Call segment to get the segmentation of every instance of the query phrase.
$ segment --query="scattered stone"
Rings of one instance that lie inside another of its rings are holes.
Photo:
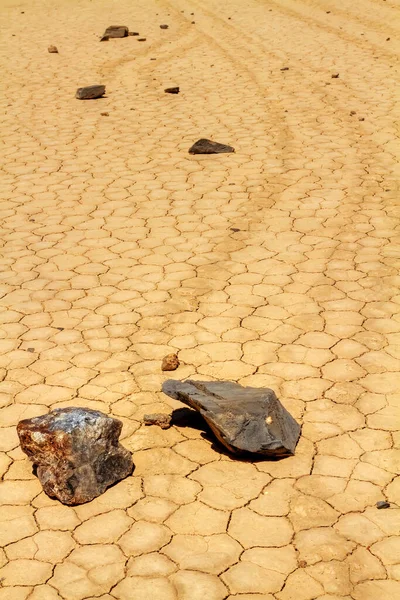
[[[240,232],[240,229],[238,228],[230,228],[231,231],[236,232]]]
[[[100,40],[101,41],[107,41],[111,38],[123,38],[128,36],[129,34],[129,28],[125,26],[109,26],[105,31],[103,35]]]
[[[178,87],[172,87],[164,89],[165,93],[174,94],[178,94],[180,92],[180,88]]]
[[[385,509],[390,508],[390,503],[386,501],[379,501],[376,503],[376,507],[379,509]]]
[[[138,38],[138,41],[141,42],[145,42],[146,40],[146,38]]]
[[[332,73],[331,78],[339,78],[339,73],[335,73],[337,74],[333,74]]]
[[[51,53],[58,53],[58,50],[56,46],[52,45],[51,44],[48,48],[48,52]]]
[[[361,121],[365,121],[365,118],[363,117],[359,117],[359,119],[357,120]]]
[[[160,29],[165,30],[169,28],[170,27],[166,24],[162,24],[161,26],[160,24]]]
[[[356,111],[350,111],[350,116],[352,116],[356,115]]]
[[[303,560],[300,560],[298,563],[299,568],[303,568],[307,567],[307,561]]]
[[[163,358],[161,367],[162,371],[173,371],[177,369],[179,367],[180,363],[177,354],[172,353],[167,355]]]
[[[168,379],[161,388],[165,394],[184,403],[198,411],[205,420],[219,441],[231,452],[235,454],[257,454],[270,457],[283,457],[293,455],[300,435],[300,426],[278,400],[273,390],[266,388],[243,387],[238,384],[227,381],[215,382],[187,380],[183,382]]]
[[[83,87],[78,89],[76,93],[76,98],[81,100],[90,99],[96,99],[102,97],[105,93],[105,89],[106,89],[104,85],[93,85],[91,86]]]
[[[146,426],[152,425],[156,425],[163,429],[167,429],[171,427],[172,416],[167,414],[157,413],[152,414],[145,414],[143,419]]]
[[[31,353],[35,352],[35,349],[31,347],[29,347],[28,346],[27,351]]]
[[[207,139],[199,139],[189,150],[189,154],[207,154],[230,153],[235,152],[234,148],[230,146],[212,141]]]
[[[283,71],[288,71],[289,69],[289,67],[284,67],[279,70]]]
[[[385,41],[390,41],[391,38],[389,37],[385,39],[387,40]]]
[[[133,470],[132,454],[118,443],[123,423],[98,411],[82,408],[69,407],[57,409],[45,415],[20,421],[17,426],[21,447],[36,467],[36,472],[46,494],[59,499],[63,504],[75,505],[87,502],[102,494],[109,486],[131,474]]]
[[[109,116],[109,113],[107,112],[101,112],[101,114],[100,112],[101,116]]]
[[[132,36],[138,36],[140,35],[139,32],[129,32],[129,34],[127,35]]]
[[[64,330],[64,327],[56,327],[57,330],[62,331]]]
[[[195,21],[192,21],[191,24],[195,24]]]

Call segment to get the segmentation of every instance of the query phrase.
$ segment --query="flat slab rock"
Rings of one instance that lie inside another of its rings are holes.
[[[229,153],[233,153],[236,151],[233,147],[206,139],[200,139],[192,145],[192,146],[189,150],[189,154],[210,154]]]
[[[109,26],[105,31],[103,35],[100,40],[101,41],[108,41],[108,39],[113,38],[123,38],[128,36],[129,34],[129,28],[125,26]]]
[[[78,89],[76,93],[76,98],[81,100],[92,99],[96,99],[102,97],[105,93],[106,89],[104,85],[94,85],[90,86],[84,87]]]
[[[133,470],[132,454],[120,445],[118,440],[122,429],[122,422],[95,410],[71,407],[69,408],[57,409],[45,415],[20,421],[17,426],[21,447],[37,468],[37,475],[46,494],[68,505],[75,505],[87,502],[102,494],[109,486],[131,474]]]
[[[167,380],[162,387],[163,392],[169,396],[182,402],[198,411],[203,417],[219,441],[231,452],[235,454],[257,454],[270,457],[281,457],[293,455],[300,435],[300,426],[278,400],[273,390],[266,388],[243,387],[236,383],[225,381],[218,382],[196,381],[188,380],[183,382],[172,380]]]

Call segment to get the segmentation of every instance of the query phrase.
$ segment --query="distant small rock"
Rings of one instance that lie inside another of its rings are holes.
[[[123,38],[128,36],[129,34],[129,28],[125,26],[109,26],[105,31],[103,35],[100,40],[101,41],[108,41],[108,39],[113,38]]]
[[[289,67],[284,67],[279,70],[283,71],[288,71],[289,69]]]
[[[351,112],[350,110],[350,116],[352,116],[356,115],[356,111],[352,110]]]
[[[339,73],[335,73],[337,74],[333,74],[332,73],[331,78],[336,78],[334,79],[339,78]]]
[[[48,52],[51,53],[58,53],[58,50],[56,46],[52,45],[48,47]]]
[[[178,94],[180,92],[180,88],[177,86],[178,87],[173,87],[167,88],[163,91],[166,93],[173,94]]]
[[[223,144],[206,139],[203,138],[197,141],[189,150],[189,154],[210,154],[227,153],[231,153],[236,152],[234,148],[228,145]]]
[[[146,38],[138,38],[137,42],[138,41],[141,42],[145,42],[146,40]]]
[[[161,24],[163,25],[160,25],[160,29],[161,29],[165,30],[169,28],[169,25],[165,24]]]
[[[175,353],[174,353],[167,355],[163,358],[161,367],[162,371],[173,371],[177,369],[179,367],[180,363],[178,357]]]
[[[100,112],[101,116],[109,116],[109,113],[107,112],[101,112],[101,114]]]
[[[129,32],[129,34],[127,35],[132,36],[138,36],[140,35],[139,32]]]
[[[171,427],[172,416],[168,414],[156,413],[152,414],[145,414],[143,418],[145,425],[149,426],[152,425],[156,425],[163,429],[167,429]]]
[[[104,85],[93,85],[91,86],[83,87],[78,89],[76,93],[76,98],[81,100],[88,99],[96,99],[102,97],[105,93],[105,89],[106,89]]]
[[[376,503],[376,507],[379,509],[385,509],[390,508],[390,503],[386,501],[379,501]]]
[[[357,120],[361,121],[365,121],[365,118],[363,117],[359,117],[359,119]]]

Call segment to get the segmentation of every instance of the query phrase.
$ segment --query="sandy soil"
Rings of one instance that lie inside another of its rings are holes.
[[[173,0],[2,0],[0,52],[1,222],[0,433],[0,586],[0,600],[150,600],[393,600],[400,597],[400,481],[398,372],[400,361],[398,162],[398,36],[400,8],[397,0]],[[163,355],[178,351],[181,365],[173,377],[233,379],[247,385],[272,387],[304,428],[296,456],[278,463],[233,461],[200,428],[176,426],[168,430],[142,426],[143,413],[166,412],[181,405],[161,394]],[[135,474],[89,504],[69,509],[45,496],[17,442],[16,422],[56,407],[75,405],[97,408],[123,420],[123,442],[134,454]],[[192,157],[187,149],[201,136],[235,146],[236,154]],[[99,43],[99,37],[109,24],[125,25],[142,36]],[[85,102],[74,99],[77,87],[99,83],[107,85],[106,98]],[[164,87],[180,85],[178,96],[163,94]],[[378,511],[375,503],[386,498],[392,506]],[[60,53],[47,53],[53,43]]]

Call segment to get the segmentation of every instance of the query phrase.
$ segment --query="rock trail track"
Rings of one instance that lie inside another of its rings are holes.
[[[3,0],[0,7],[2,95],[0,99],[0,428],[0,600],[318,600],[394,600],[400,596],[399,368],[400,360],[398,105],[400,4],[397,0],[226,0],[118,0]],[[166,430],[142,425],[143,415],[182,407],[159,391],[170,374],[161,372],[162,357],[174,351],[180,356],[175,378],[230,379],[245,385],[271,387],[303,427],[296,456],[277,462],[237,462],[217,448],[196,419]],[[66,507],[45,496],[17,442],[16,423],[56,407],[77,405],[101,410],[123,420],[122,443],[134,453],[135,473],[86,506]],[[202,136],[236,147],[235,155],[190,156],[187,149]],[[147,40],[140,43],[135,37],[98,43],[107,25],[126,25]],[[74,99],[77,87],[105,83],[106,97],[89,102]],[[182,93],[173,97],[162,90],[178,85]],[[392,507],[379,511],[374,504],[387,499]],[[47,53],[53,43],[60,54]]]

